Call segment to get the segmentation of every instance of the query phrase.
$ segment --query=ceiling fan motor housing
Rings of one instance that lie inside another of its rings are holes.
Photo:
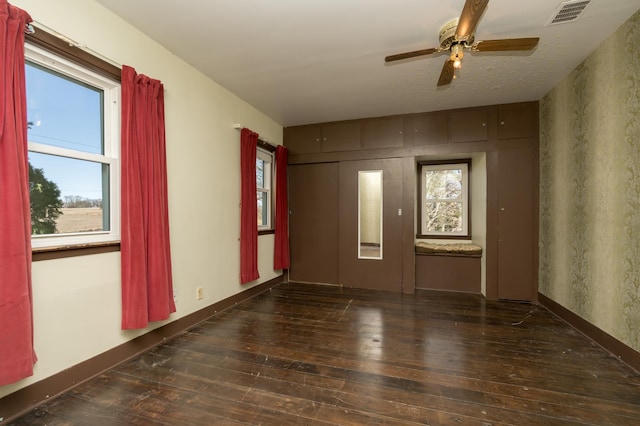
[[[449,50],[453,44],[459,43],[455,36],[456,32],[458,26],[459,18],[454,18],[443,25],[440,30],[439,33],[440,50]],[[466,41],[460,43],[467,47],[473,44],[475,38],[475,34],[471,34]]]

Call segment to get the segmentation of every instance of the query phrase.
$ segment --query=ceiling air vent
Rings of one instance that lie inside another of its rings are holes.
[[[568,1],[561,3],[559,7],[556,11],[552,16],[547,25],[551,25],[572,22],[576,20],[584,9],[585,9],[591,0],[574,0],[572,1]]]

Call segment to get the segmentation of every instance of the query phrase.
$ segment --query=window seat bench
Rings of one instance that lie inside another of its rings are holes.
[[[481,267],[482,247],[469,243],[455,244],[416,242],[415,247],[415,270],[416,288],[476,293],[481,293]]]

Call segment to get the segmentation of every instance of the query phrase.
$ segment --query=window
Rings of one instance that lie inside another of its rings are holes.
[[[420,236],[441,238],[446,237],[469,237],[469,211],[468,176],[470,159],[463,162],[453,163],[426,163],[420,164],[421,183],[420,188],[421,199],[420,208],[421,223]]]
[[[267,148],[260,147],[257,149],[256,164],[257,203],[257,223],[259,231],[272,230],[272,192],[273,166],[274,162],[272,149],[267,150]]]
[[[32,224],[32,244],[33,248],[115,241],[119,241],[119,106],[120,84],[37,47],[26,45],[26,77],[29,167]]]

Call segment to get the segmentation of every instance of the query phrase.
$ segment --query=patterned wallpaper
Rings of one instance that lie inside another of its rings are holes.
[[[640,351],[640,11],[633,16],[540,102],[540,292],[549,297],[634,349]]]

